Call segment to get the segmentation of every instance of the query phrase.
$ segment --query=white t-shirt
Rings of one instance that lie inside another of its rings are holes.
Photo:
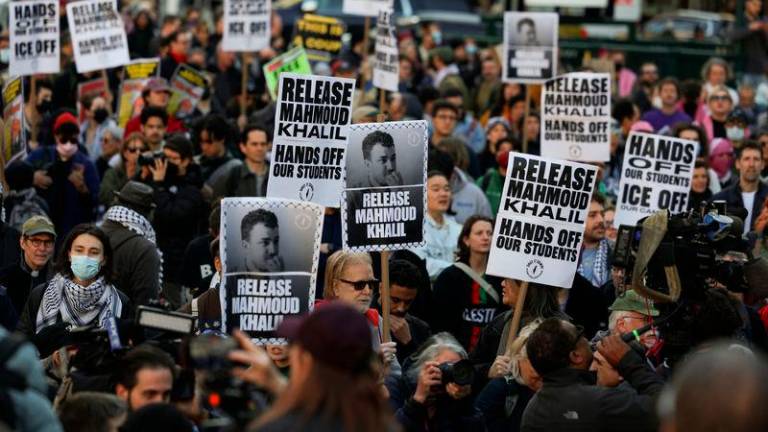
[[[742,199],[745,207],[747,211],[747,217],[744,223],[744,234],[748,233],[751,229],[751,225],[753,216],[752,214],[756,192],[742,192]]]

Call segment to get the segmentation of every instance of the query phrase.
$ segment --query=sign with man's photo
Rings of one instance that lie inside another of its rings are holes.
[[[286,343],[275,337],[274,332],[282,320],[289,316],[297,316],[311,311],[315,297],[315,287],[323,220],[323,207],[314,204],[295,201],[258,198],[226,198],[222,201],[220,254],[222,262],[222,279],[220,295],[222,310],[222,329],[228,333],[237,328],[247,333],[258,343]]]
[[[342,237],[344,248],[356,251],[377,251],[421,247],[424,243],[424,211],[426,207],[426,161],[428,136],[426,120],[413,121],[358,124],[351,126],[346,161],[346,186],[343,197],[342,214]]]
[[[558,33],[559,17],[557,13],[506,12],[504,18],[503,72],[502,79],[507,82],[534,83],[541,83],[557,75],[558,53]]]

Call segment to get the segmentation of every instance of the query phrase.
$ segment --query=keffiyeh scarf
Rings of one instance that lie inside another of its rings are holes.
[[[117,205],[109,208],[103,219],[112,221],[122,225],[128,229],[144,237],[156,246],[157,244],[155,230],[147,219],[137,212],[126,207]],[[163,258],[162,253],[158,247],[157,251],[160,261],[160,272],[158,276],[159,280],[159,286],[162,287],[163,281]]]
[[[610,270],[608,265],[610,252],[610,242],[606,239],[602,239],[599,244],[595,256],[592,268],[592,277],[590,281],[595,287],[600,287],[607,283],[610,277]],[[580,274],[584,275],[583,267],[583,263],[580,263],[577,272]]]
[[[78,326],[82,326],[97,322],[103,329],[105,320],[111,317],[119,317],[122,311],[122,304],[117,291],[113,286],[105,282],[102,276],[88,286],[84,287],[58,273],[49,283],[45,290],[36,318],[36,332],[56,323],[59,313],[63,322]]]

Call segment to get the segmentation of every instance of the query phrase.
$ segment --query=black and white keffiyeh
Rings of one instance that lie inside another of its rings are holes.
[[[157,244],[155,231],[150,222],[142,215],[135,211],[123,206],[116,205],[111,207],[105,214],[104,219],[112,221],[122,225],[128,229],[142,236],[155,245]],[[159,287],[163,285],[163,258],[162,253],[158,247],[157,252],[160,260]]]
[[[111,317],[119,317],[122,311],[122,302],[115,287],[108,283],[101,277],[86,287],[80,285],[60,274],[56,274],[45,289],[36,319],[36,333],[48,326],[55,324],[60,313],[63,322],[77,326],[82,326],[97,322],[100,327],[105,327],[105,320]]]

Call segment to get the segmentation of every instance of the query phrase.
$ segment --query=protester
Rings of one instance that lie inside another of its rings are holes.
[[[153,107],[159,108],[166,112],[171,94],[171,90],[165,78],[152,78],[147,82],[142,91],[142,100],[144,108]],[[125,126],[124,134],[127,138],[131,133],[141,131],[141,127],[142,123],[140,113],[136,113],[134,116]],[[184,132],[184,125],[174,116],[168,116],[166,124],[167,133]]]
[[[214,258],[218,253],[218,249],[215,250],[216,254],[211,254],[211,243],[220,236],[220,231],[221,208],[220,203],[216,203],[211,210],[208,217],[208,232],[192,239],[187,246],[183,256],[182,271],[182,285],[189,290],[193,297],[197,297],[211,287],[213,277],[216,271],[214,267]]]
[[[161,72],[161,76],[165,79],[170,81],[177,68],[181,64],[186,63],[186,57],[191,44],[191,35],[184,31],[179,30],[170,34],[166,39],[168,42],[168,50],[166,55],[161,60],[160,68]]]
[[[524,413],[521,427],[521,431],[572,430],[631,430],[648,431],[655,430],[657,425],[653,413],[655,399],[662,390],[663,382],[654,372],[646,368],[641,357],[617,336],[607,336],[598,345],[598,351],[637,392],[595,386],[594,378],[588,370],[592,362],[593,354],[588,342],[583,335],[583,329],[556,318],[548,318],[530,335],[526,345],[526,350],[532,366],[543,379],[543,386],[530,401]]]
[[[169,117],[167,113],[164,109],[158,107],[148,106],[143,109],[139,117],[140,121],[140,129],[141,133],[145,138],[151,152],[158,152],[162,149],[168,126]]]
[[[50,262],[53,255],[56,236],[56,232],[52,222],[44,216],[34,216],[24,223],[20,240],[20,245],[22,253],[19,262],[0,269],[0,285],[6,288],[13,305],[17,314],[22,311],[30,293],[35,287],[48,282],[53,275]]]
[[[661,132],[662,130],[672,128],[678,123],[689,123],[693,120],[677,106],[681,96],[679,82],[673,78],[665,78],[658,83],[657,89],[661,103],[661,107],[651,109],[642,116],[642,120],[648,122],[652,125],[655,132]]]
[[[593,194],[587,216],[587,221],[584,234],[583,249],[580,256],[579,262],[578,273],[588,280],[595,287],[600,288],[610,280],[611,251],[610,243],[605,237],[605,221],[604,217],[605,199],[601,194]]]
[[[473,215],[480,214],[486,216],[491,216],[491,210],[487,199],[481,189],[475,184],[470,174],[466,170],[472,170],[472,164],[477,170],[477,164],[470,161],[469,153],[460,138],[450,137],[442,140],[439,145],[435,146],[438,150],[447,153],[455,163],[450,172],[452,195],[451,209],[457,222],[462,223]]]
[[[115,393],[118,397],[127,403],[129,411],[134,412],[148,405],[155,403],[165,403],[169,402],[176,367],[173,360],[169,355],[158,348],[146,344],[134,348],[128,353],[123,358],[118,368],[114,371]]]
[[[618,296],[609,309],[611,312],[609,319],[609,334],[617,335],[634,334],[636,340],[646,348],[651,349],[658,341],[658,337],[657,330],[653,329],[647,331],[641,334],[632,333],[650,323],[653,319],[659,316],[659,312],[654,306],[651,301],[643,298],[633,290],[629,290]]]
[[[389,269],[390,285],[390,327],[392,335],[392,340],[396,342],[397,357],[399,362],[404,362],[406,358],[413,354],[427,339],[431,334],[431,329],[426,322],[409,313],[409,309],[416,298],[419,292],[430,288],[422,286],[422,281],[419,269],[412,263],[403,259],[391,260]],[[383,307],[381,297],[378,304]]]
[[[708,97],[714,93],[718,87],[723,87],[729,94],[732,105],[738,105],[739,101],[737,92],[733,89],[725,86],[728,81],[733,75],[730,67],[726,61],[721,58],[715,57],[711,57],[702,67],[702,78],[704,82],[703,89],[704,94]]]
[[[125,318],[131,315],[132,309],[130,299],[112,284],[113,260],[112,248],[106,235],[101,229],[93,225],[81,224],[73,228],[63,243],[56,265],[56,274],[49,282],[38,286],[30,293],[19,320],[18,331],[32,338],[44,328],[60,322],[76,326],[93,324],[105,329],[108,319],[117,318]]]
[[[398,382],[388,384],[390,395],[390,403],[397,408],[395,416],[404,429],[410,431],[421,431],[454,429],[461,430],[485,430],[485,425],[481,413],[472,405],[471,390],[471,380],[467,382],[463,372],[458,378],[455,373],[450,376],[445,372],[447,368],[457,369],[462,361],[466,363],[468,357],[465,349],[447,331],[432,336],[423,345],[411,364],[406,364],[406,372]]]
[[[137,178],[138,174],[141,170],[138,162],[140,155],[149,151],[149,145],[145,137],[141,133],[135,132],[127,137],[122,144],[119,162],[105,172],[100,186],[99,195],[99,201],[102,206],[109,207],[114,199],[114,193],[119,191],[128,181]]]
[[[271,137],[266,129],[258,125],[248,125],[243,129],[239,147],[241,152],[245,157],[242,164],[234,167],[230,170],[225,181],[225,197],[265,197],[269,176],[270,164],[267,158],[267,154],[271,148]]]
[[[193,293],[194,297],[190,302],[182,306],[178,311],[192,315],[196,318],[198,332],[202,332],[208,330],[217,330],[221,328],[221,317],[222,310],[220,296],[220,288],[222,265],[220,254],[220,241],[217,237],[209,245],[208,253],[212,256],[212,269],[213,273],[209,284],[201,294],[199,290]],[[216,212],[219,216],[221,212]]]
[[[110,112],[106,100],[102,96],[90,97],[85,96],[81,101],[85,114],[85,118],[80,127],[80,144],[85,147],[91,160],[95,162],[102,154],[103,137],[107,129],[116,125],[115,121],[110,118]]]
[[[162,269],[162,259],[157,246],[156,233],[148,218],[155,206],[152,187],[130,180],[119,192],[115,192],[116,203],[106,211],[102,228],[109,239],[114,256],[116,285],[127,294],[135,305],[147,305],[152,300],[157,300],[161,289]]]
[[[652,62],[644,62],[640,68],[640,74],[638,78],[635,82],[631,97],[633,102],[639,109],[641,113],[645,113],[651,109],[656,95],[655,93],[659,77],[658,68],[656,64]]]
[[[79,392],[69,398],[57,408],[64,432],[76,432],[85,430],[94,431],[111,431],[118,430],[126,420],[128,410],[125,402],[116,396],[103,393],[91,392]]]
[[[446,331],[455,336],[467,351],[472,351],[477,345],[483,327],[490,322],[500,310],[502,302],[500,297],[501,279],[485,274],[493,229],[492,219],[482,216],[472,216],[463,225],[457,244],[457,261],[443,270],[434,282],[432,301],[432,308],[435,312],[430,325],[436,331]]]
[[[498,213],[500,205],[510,152],[514,150],[515,146],[515,142],[509,138],[502,138],[496,145],[496,166],[488,169],[485,175],[477,179],[476,183],[484,193],[490,205],[491,209],[490,214],[494,215]]]
[[[450,206],[452,193],[448,178],[440,171],[430,171],[427,176],[427,207],[425,217],[425,247],[413,250],[418,256],[425,260],[430,279],[434,280],[446,268],[452,264],[457,243],[462,227],[448,213]]]
[[[122,145],[123,130],[115,124],[110,126],[105,129],[101,137],[101,155],[95,160],[95,164],[99,177],[103,181],[106,171],[114,165],[118,164],[120,160],[120,153]]]
[[[224,117],[216,114],[212,114],[203,118],[198,137],[201,154],[195,157],[195,163],[200,166],[202,176],[206,189],[204,195],[208,198],[215,196],[223,196],[225,183],[230,171],[241,164],[241,161],[233,157],[227,146],[230,130],[230,125]]]
[[[453,104],[458,109],[457,118],[457,123],[454,131],[454,135],[463,139],[470,151],[476,154],[480,153],[483,149],[485,142],[483,127],[475,117],[464,109],[465,104],[464,95],[461,90],[456,87],[453,87],[448,89],[441,94],[442,98]]]
[[[694,170],[691,182],[691,188],[688,205],[688,209],[700,209],[702,202],[711,202],[712,193],[710,188],[709,167],[707,163],[702,161],[697,160],[694,166]]]
[[[720,85],[712,88],[707,97],[707,112],[696,119],[699,124],[703,127],[707,134],[708,139],[711,141],[715,138],[727,138],[726,121],[734,106],[734,98],[726,87]]]
[[[738,183],[724,189],[711,199],[716,200],[725,200],[729,208],[746,208],[747,216],[744,220],[744,234],[754,229],[754,224],[763,209],[768,198],[768,186],[760,181],[760,175],[763,169],[763,160],[762,147],[754,141],[749,141],[744,143],[738,152],[736,160],[736,168],[739,172]]]
[[[709,164],[715,175],[715,181],[718,192],[735,184],[737,180],[737,178],[733,171],[735,155],[733,145],[729,140],[721,138],[716,138],[711,141],[712,148],[709,154]]]
[[[76,117],[67,111],[57,117],[52,129],[57,145],[39,148],[28,155],[26,161],[35,168],[34,183],[38,193],[47,201],[50,217],[59,233],[66,234],[77,224],[94,221],[95,217],[95,209],[98,202],[99,182],[98,174],[94,165],[83,152],[78,149],[79,126]]]
[[[501,117],[495,117],[488,120],[485,130],[486,141],[485,146],[478,154],[478,161],[480,165],[480,169],[485,173],[490,169],[498,166],[497,158],[498,148],[499,144],[505,139],[509,139],[510,131],[509,125],[505,119]]]

